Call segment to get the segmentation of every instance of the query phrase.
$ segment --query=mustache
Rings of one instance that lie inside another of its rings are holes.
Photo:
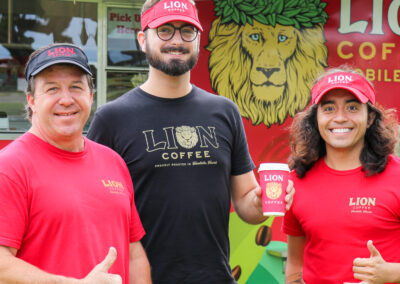
[[[181,46],[179,47],[165,47],[161,48],[161,52],[165,53],[170,52],[179,52],[184,54],[189,53],[189,50],[188,49]]]

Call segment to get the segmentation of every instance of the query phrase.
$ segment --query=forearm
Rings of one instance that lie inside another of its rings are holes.
[[[5,283],[36,284],[77,284],[81,282],[77,279],[69,278],[63,276],[50,274],[20,259],[13,256],[7,257],[0,257],[0,283]]]
[[[285,284],[305,283],[303,279],[303,275],[302,271],[303,269],[303,265],[300,259],[295,258],[294,260],[292,257],[288,259],[285,274]]]
[[[139,241],[130,245],[130,250],[129,277],[129,284],[152,284],[151,277],[151,272],[150,265],[145,252]]]
[[[251,190],[248,192],[243,196],[239,199],[235,200],[233,200],[233,205],[235,210],[240,218],[246,222],[250,224],[257,224],[261,223],[267,219],[268,217],[263,215],[261,208],[261,206],[259,207],[255,206],[255,201],[257,198],[255,194],[255,190]]]
[[[303,266],[304,264],[303,259],[304,249],[306,241],[305,236],[294,236],[288,235],[288,254],[285,275],[285,283],[288,284],[301,283],[305,283],[303,279]]]
[[[143,262],[139,261],[134,261],[136,262],[131,262],[130,267],[130,279],[129,283],[132,284],[150,284],[151,282],[151,276],[150,267],[147,262],[147,264]]]
[[[303,280],[302,276],[302,272],[295,272],[297,273],[292,273],[287,276],[285,280],[285,284],[296,284],[300,283],[304,284],[305,282]]]
[[[385,274],[388,276],[387,282],[394,283],[400,283],[400,263],[386,263],[387,265]]]
[[[231,191],[232,203],[235,210],[239,217],[248,223],[253,224],[258,224],[266,220],[269,217],[263,216],[262,212],[261,191],[260,187],[252,170],[248,172],[241,175],[231,176]]]

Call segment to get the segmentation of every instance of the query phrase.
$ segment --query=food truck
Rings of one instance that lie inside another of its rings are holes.
[[[387,108],[400,109],[400,30],[399,15],[400,1],[394,0],[197,0],[196,4],[204,30],[201,35],[199,60],[191,75],[192,83],[216,95],[228,97],[238,105],[243,121],[252,158],[257,167],[263,162],[275,162],[286,163],[290,152],[288,145],[289,134],[288,129],[296,113],[306,108],[310,103],[310,90],[316,77],[326,68],[345,65],[358,69],[375,85],[377,104]],[[148,69],[147,62],[136,40],[136,34],[140,29],[140,10],[144,0],[1,0],[0,8],[0,149],[29,129],[30,124],[24,113],[26,82],[24,78],[24,67],[30,53],[37,48],[55,42],[70,42],[82,47],[85,51],[95,77],[96,89],[92,115],[98,107],[146,81]],[[238,283],[284,283],[284,274],[287,251],[286,237],[281,231],[282,217],[271,218],[259,225],[249,225],[240,220],[232,209],[230,221],[231,266]],[[171,0],[170,5],[180,5],[179,0]]]

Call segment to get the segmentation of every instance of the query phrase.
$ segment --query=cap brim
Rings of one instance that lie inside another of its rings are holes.
[[[90,75],[93,76],[92,72],[86,68],[86,67],[81,64],[80,63],[69,60],[65,60],[61,59],[62,60],[56,60],[49,62],[46,64],[40,67],[34,71],[30,74],[30,77],[36,75],[45,69],[53,65],[60,64],[69,64],[74,65],[81,68],[83,70]]]
[[[314,102],[317,104],[318,104],[324,95],[328,92],[335,89],[344,89],[349,91],[356,96],[358,100],[362,103],[367,103],[369,100],[367,96],[366,96],[361,92],[357,89],[349,87],[348,86],[344,87],[332,86],[334,87],[324,89],[324,90],[317,95]]]
[[[156,28],[166,23],[174,21],[183,21],[189,23],[193,25],[197,28],[198,28],[202,33],[203,29],[199,22],[189,17],[181,15],[167,15],[162,17],[161,17],[154,20],[148,24],[148,27],[152,29]]]

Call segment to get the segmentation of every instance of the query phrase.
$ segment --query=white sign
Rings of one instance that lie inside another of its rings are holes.
[[[107,29],[108,39],[123,39],[132,40],[136,38],[137,32],[141,30],[140,19],[140,10],[138,9],[108,8],[107,23]]]

